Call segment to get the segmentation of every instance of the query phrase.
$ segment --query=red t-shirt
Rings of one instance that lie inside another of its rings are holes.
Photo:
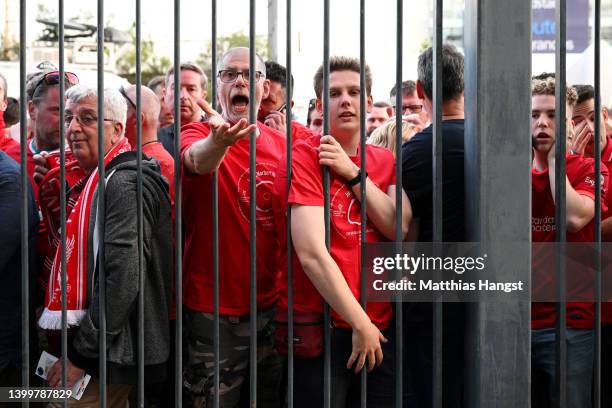
[[[161,172],[162,176],[164,176],[168,182],[173,214],[174,214],[174,194],[175,190],[174,173],[174,160],[159,141],[148,143],[142,146],[143,153],[147,156],[157,159],[160,164]]]
[[[277,178],[275,182],[274,203],[280,247],[279,268],[281,272],[279,288],[279,311],[287,311],[287,274],[286,213],[288,204],[296,204],[312,206],[324,206],[323,172],[319,162],[317,149],[321,137],[317,135],[296,144],[292,152],[292,181],[288,196],[286,182],[286,159],[281,160]],[[354,296],[359,300],[360,296],[361,223],[360,203],[342,177],[336,176],[332,170],[330,185],[331,213],[331,255],[341,271]],[[297,313],[302,312],[322,313],[324,301],[301,267],[297,254],[292,249],[294,309]],[[371,145],[366,145],[366,166],[369,179],[382,190],[386,192],[389,186],[395,185],[395,168],[393,155],[389,150]],[[373,323],[382,330],[387,327],[392,316],[391,305],[387,302],[371,303],[367,304],[367,313]],[[366,231],[366,242],[378,242],[386,240],[368,220]],[[350,329],[350,325],[332,310],[332,317],[339,327]],[[353,162],[360,166],[359,154],[352,157]]]
[[[220,314],[239,316],[248,314],[250,309],[250,248],[249,139],[240,141],[229,148],[218,170],[219,250],[220,300]],[[213,312],[212,201],[212,174],[202,175],[193,175],[183,168],[184,175],[182,179],[185,244],[183,261],[184,277],[184,305],[196,311]],[[256,143],[257,226],[256,231],[257,302],[259,311],[272,307],[277,298],[277,285],[278,271],[276,263],[276,243],[274,227],[274,216],[271,200],[273,183],[282,157],[286,148],[285,138],[281,133],[257,122],[259,133]],[[208,136],[209,131],[208,123],[190,123],[181,128],[181,157],[193,143]]]
[[[555,225],[555,205],[550,186],[548,169],[542,171],[532,170],[532,242],[554,242],[556,230]],[[595,185],[594,160],[580,155],[566,155],[566,173],[571,186],[580,194],[595,199]],[[566,307],[567,327],[574,328],[593,328],[594,304],[590,302],[568,302]],[[554,303],[534,302],[532,306],[532,329],[550,328],[555,326],[556,316]],[[592,221],[576,233],[567,232],[566,237],[567,242],[592,242],[594,234],[594,222]],[[608,170],[602,167],[602,175],[604,179],[602,185],[602,211],[606,209],[605,204],[605,199],[608,183]],[[534,256],[533,267],[541,268],[541,262]],[[539,284],[552,284],[552,275],[549,282],[539,282]],[[548,263],[545,268],[554,267],[554,264]]]
[[[20,161],[19,152],[20,148],[20,144],[13,139],[8,135],[4,135],[2,130],[0,133],[0,150],[4,151],[10,157],[14,160],[19,163]],[[17,156],[15,158],[15,152],[17,152]]]
[[[292,145],[295,146],[297,142],[307,139],[311,137],[316,134],[311,129],[294,120],[291,122],[292,136]]]

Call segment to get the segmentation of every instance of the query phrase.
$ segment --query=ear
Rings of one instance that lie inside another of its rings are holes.
[[[0,101],[0,111],[3,112],[5,111],[8,105],[8,103],[6,99]]]
[[[290,103],[291,108],[295,107],[294,106],[294,102],[292,99]]]
[[[263,82],[263,87],[262,100],[268,98],[270,91],[270,81],[269,79],[265,79]]]
[[[202,90],[201,96],[203,100],[206,100],[207,96],[207,91],[205,88],[203,89]]]
[[[317,111],[318,112],[322,114],[323,113],[323,109],[322,100],[319,98],[317,98],[315,104],[315,108]]]
[[[112,136],[111,137],[111,145],[114,145],[119,141],[124,130],[124,126],[122,123],[118,122],[114,122],[113,125],[113,129],[114,131]]]
[[[425,95],[423,87],[420,81],[418,79],[416,82],[416,89],[417,95],[419,99],[423,100],[425,99]]]
[[[606,107],[602,107],[602,114],[604,121],[607,121],[609,116],[609,113],[607,108]]]
[[[369,113],[372,111],[373,105],[373,99],[371,95],[368,95],[366,99],[366,112]]]
[[[34,103],[31,100],[27,102],[27,107],[29,118],[35,120],[35,116],[36,112]]]
[[[393,117],[394,115],[393,106],[392,108],[391,106],[386,108],[387,114],[389,117]]]

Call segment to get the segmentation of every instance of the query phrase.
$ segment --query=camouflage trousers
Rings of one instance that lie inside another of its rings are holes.
[[[213,406],[214,386],[214,357],[213,344],[214,318],[212,314],[187,310],[184,314],[185,334],[188,354],[184,372],[185,406],[203,408]],[[219,327],[220,334],[219,355],[220,372],[219,387],[219,407],[231,407],[248,406],[249,392],[249,381],[244,380],[248,376],[250,331],[249,316],[233,316],[221,315]],[[280,384],[282,376],[282,359],[274,348],[274,321],[275,311],[273,309],[257,313],[257,407],[276,408],[280,407]]]

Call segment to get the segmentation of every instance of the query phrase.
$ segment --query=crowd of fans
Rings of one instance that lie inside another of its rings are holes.
[[[256,57],[254,101],[250,99],[249,49],[232,47],[218,62],[217,102],[207,102],[207,77],[198,64],[180,63],[180,137],[177,144],[174,123],[174,68],[140,89],[142,166],[140,176],[137,164],[137,87],[104,90],[104,106],[99,111],[97,89],[79,83],[75,73],[60,74],[50,63],[28,76],[26,87],[28,123],[19,123],[18,102],[8,96],[6,81],[0,74],[0,227],[0,386],[17,386],[21,378],[21,240],[20,217],[23,204],[19,162],[24,148],[29,181],[27,195],[30,289],[28,300],[32,316],[30,360],[36,362],[42,350],[61,358],[62,308],[68,322],[67,387],[71,386],[86,373],[93,377],[80,401],[72,400],[69,406],[98,406],[101,285],[105,288],[108,406],[121,406],[137,400],[139,316],[139,293],[144,292],[145,406],[174,406],[175,347],[183,347],[182,387],[185,406],[211,407],[215,389],[213,249],[218,248],[220,333],[219,382],[220,407],[249,406],[249,351],[251,331],[257,331],[257,402],[264,407],[285,406],[288,339],[288,261],[292,260],[294,337],[294,407],[324,407],[323,305],[327,302],[332,308],[331,357],[332,407],[356,407],[360,399],[360,370],[368,370],[367,406],[394,407],[395,359],[396,342],[404,342],[404,407],[427,407],[432,402],[432,303],[370,302],[365,310],[360,306],[361,242],[394,241],[398,224],[405,240],[432,241],[432,49],[425,50],[418,59],[418,77],[391,89],[389,101],[372,101],[372,74],[365,66],[365,89],[360,88],[359,59],[337,56],[330,59],[329,106],[323,106],[323,66],[315,72],[306,125],[287,117],[286,69],[278,63]],[[571,242],[592,242],[594,229],[594,117],[601,114],[603,240],[612,239],[612,195],[606,195],[612,150],[608,111],[594,112],[594,89],[586,84],[567,87],[567,239]],[[443,215],[443,240],[449,242],[466,242],[465,221],[463,55],[447,44],[442,50]],[[555,240],[555,75],[545,73],[532,80],[532,223],[551,226],[532,230],[533,243]],[[567,303],[568,407],[591,407],[594,361],[594,304]],[[538,408],[554,404],[555,304],[534,303],[532,309],[532,399]],[[443,304],[443,397],[445,407],[463,406],[465,309],[462,304]],[[250,141],[255,131],[256,249],[250,253]],[[175,168],[181,172],[183,258],[175,260]],[[182,262],[183,344],[175,344],[176,299],[175,262]],[[60,235],[60,144],[65,144],[66,237]],[[323,167],[330,168],[330,249],[326,248]],[[257,272],[256,327],[250,324],[250,265],[254,260]],[[604,360],[610,360],[612,310],[604,309]],[[62,358],[49,369],[45,386],[62,387]],[[403,307],[405,338],[396,339],[392,324],[395,307]],[[98,209],[99,160],[104,161],[105,206]],[[361,186],[364,181],[367,200],[366,237],[361,237]],[[396,220],[396,188],[402,188],[402,219]],[[402,150],[396,151],[397,115],[401,115]],[[361,147],[361,115],[366,115],[367,144]],[[402,186],[396,184],[395,159],[402,160]],[[292,132],[292,162],[287,165],[287,130]],[[60,97],[65,99],[64,134],[60,131]],[[329,111],[329,133],[322,135],[323,111]],[[218,186],[218,209],[214,215],[212,192],[215,181]],[[27,126],[27,145],[19,145],[20,126]],[[257,123],[248,123],[251,103],[257,111]],[[610,366],[603,365],[604,384],[609,384]],[[103,126],[104,146],[98,146],[98,126]],[[212,241],[214,222],[219,222],[218,240]],[[138,194],[142,193],[142,217],[138,217]],[[359,110],[362,92],[366,100],[366,113]],[[360,149],[365,148],[366,166],[360,162]],[[287,247],[287,230],[291,231],[292,248]],[[66,95],[59,95],[60,82],[65,83]],[[393,106],[400,91],[402,106]],[[607,402],[609,389],[601,387]],[[63,306],[62,289],[68,294]]]

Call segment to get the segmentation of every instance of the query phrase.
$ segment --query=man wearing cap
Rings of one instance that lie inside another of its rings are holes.
[[[61,138],[60,134],[59,109],[60,102],[59,87],[60,75],[59,71],[51,71],[37,73],[31,76],[26,85],[27,107],[31,121],[32,137],[27,140],[26,155],[28,175],[32,183],[35,199],[38,204],[38,187],[33,177],[35,170],[35,164],[34,155],[42,153],[48,163],[49,169],[59,165],[59,147]],[[78,83],[78,77],[71,72],[64,73],[66,90]],[[6,153],[20,163],[20,145],[7,149]],[[66,158],[70,158],[69,151]]]

